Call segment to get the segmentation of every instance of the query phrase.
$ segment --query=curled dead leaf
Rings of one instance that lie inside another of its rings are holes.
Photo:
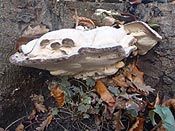
[[[48,127],[50,124],[53,118],[52,114],[51,116],[50,114],[40,125],[40,126],[35,129],[38,131],[44,131],[44,129]]]
[[[76,26],[81,25],[81,26],[85,26],[89,28],[95,28],[96,26],[94,22],[90,19],[85,17],[79,17],[76,9],[75,11],[75,16],[74,14],[73,18],[76,22]]]
[[[44,105],[40,103],[34,102],[35,107],[38,113],[39,112],[44,112],[42,113],[47,112],[47,110],[45,106],[46,105]]]
[[[24,131],[24,125],[22,123],[20,124],[16,127],[15,131]]]
[[[44,97],[42,95],[38,95],[34,94],[31,96],[31,99],[34,103],[35,109],[36,107],[37,112],[47,112],[47,110],[44,104],[43,105],[44,101]]]
[[[166,106],[174,110],[175,110],[175,99],[170,99],[166,101],[161,105]]]
[[[125,79],[125,77],[121,74],[118,75],[113,78],[114,83],[118,86],[121,87],[128,87],[129,86]]]
[[[60,107],[62,107],[64,105],[65,99],[65,95],[64,91],[62,91],[59,87],[55,87],[51,89],[51,94],[52,92],[54,99],[55,97],[55,100]]]
[[[142,118],[138,117],[137,116],[136,121],[128,131],[143,131],[143,127],[144,123],[145,120]]]
[[[114,98],[112,96],[104,84],[101,80],[97,80],[96,83],[95,89],[98,95],[99,94],[101,98],[104,102],[105,102],[110,106],[114,106],[115,102]]]

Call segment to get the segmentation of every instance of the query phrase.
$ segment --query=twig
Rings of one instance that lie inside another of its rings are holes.
[[[155,131],[162,123],[161,121],[152,129],[151,130],[151,131]]]
[[[92,128],[82,122],[81,123],[81,124],[90,130],[92,130]]]
[[[25,118],[27,116],[24,116],[16,120],[9,125],[5,128],[5,131],[8,131],[6,130],[12,126],[12,125],[21,120]]]
[[[65,130],[63,131],[67,131],[67,129],[63,126],[56,120],[56,123],[61,127]]]

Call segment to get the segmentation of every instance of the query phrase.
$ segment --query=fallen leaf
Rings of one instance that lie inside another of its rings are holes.
[[[32,94],[30,97],[33,102],[42,103],[44,102],[44,97],[41,95]]]
[[[30,25],[28,26],[24,29],[22,34],[21,37],[16,40],[16,50],[19,50],[19,48],[21,45],[25,45],[26,44],[30,41],[37,38],[41,37],[41,36],[49,31],[49,29],[44,25],[38,25],[33,27]]]
[[[161,105],[166,106],[174,110],[175,110],[175,99],[170,99],[166,101]]]
[[[62,107],[64,105],[65,99],[65,95],[64,91],[62,91],[59,87],[55,87],[51,89],[51,94],[52,92],[54,99],[55,97],[55,100],[60,107]]]
[[[24,30],[22,34],[23,38],[25,36],[33,36],[41,34],[44,34],[50,31],[49,30],[45,25],[38,25],[33,27],[30,25],[28,26],[24,29]]]
[[[126,81],[124,76],[122,74],[118,74],[120,75],[114,77],[113,80],[116,85],[120,87],[128,87],[129,86]]]
[[[34,102],[35,107],[38,113],[39,112],[44,112],[42,113],[47,112],[47,110],[45,106],[46,105],[44,105],[41,103]]]
[[[43,105],[44,101],[44,97],[42,95],[38,95],[34,94],[31,96],[31,99],[34,103],[35,109],[36,107],[37,112],[47,112],[47,110],[44,104]]]
[[[142,118],[138,117],[137,116],[136,121],[131,127],[128,131],[143,131],[143,127],[144,123],[145,120]]]
[[[98,94],[100,95],[101,99],[105,102],[110,106],[114,106],[115,102],[114,98],[112,96],[104,84],[101,80],[97,80],[96,83],[95,89]]]
[[[133,82],[134,86],[141,91],[140,94],[141,92],[142,94],[142,90],[145,95],[149,94],[149,92],[153,92],[155,90],[149,86],[148,86],[144,84],[143,85],[136,82]]]
[[[36,128],[36,130],[40,131],[44,131],[44,129],[48,127],[50,124],[53,118],[53,117],[54,116],[50,115],[45,119],[47,120],[45,120],[41,123],[39,127]]]
[[[24,131],[24,125],[22,123],[20,124],[16,127],[15,131]]]
[[[94,22],[90,19],[85,17],[79,17],[76,9],[75,12],[75,16],[74,14],[73,18],[76,22],[76,26],[80,25],[85,26],[89,28],[95,28],[96,26]]]
[[[160,103],[159,92],[158,92],[156,96],[156,98],[153,104],[153,106],[155,109],[157,105],[158,106]]]
[[[135,64],[134,62],[132,65],[131,63],[131,72],[132,78],[132,82],[138,83],[143,85],[144,83],[144,73],[138,70],[138,69]]]

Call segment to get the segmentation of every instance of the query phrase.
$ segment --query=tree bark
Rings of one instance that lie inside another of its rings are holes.
[[[74,26],[74,22],[72,18],[74,14],[74,9],[77,9],[79,17],[80,16],[90,17],[96,8],[101,8],[109,10],[113,9],[122,12],[128,12],[134,14],[138,19],[148,23],[155,23],[160,25],[159,34],[164,38],[155,48],[150,51],[145,55],[139,57],[137,63],[139,67],[145,74],[145,80],[146,84],[156,89],[156,92],[159,91],[167,97],[174,97],[175,91],[175,23],[175,5],[171,4],[159,4],[155,3],[143,4],[132,6],[127,3],[108,3],[74,2],[61,2],[56,4],[50,0],[12,0],[14,1],[6,0],[0,0],[0,48],[0,92],[0,125],[4,126],[9,124],[10,121],[15,120],[15,116],[21,114],[21,116],[26,113],[21,111],[26,109],[27,104],[30,100],[30,95],[33,93],[39,93],[44,91],[45,83],[47,80],[52,79],[52,76],[46,71],[31,68],[14,66],[9,63],[9,56],[15,52],[15,41],[20,35],[22,31],[27,25],[32,24],[38,24],[42,23],[48,26],[52,30],[63,28],[72,27]],[[8,120],[6,119],[8,115]]]

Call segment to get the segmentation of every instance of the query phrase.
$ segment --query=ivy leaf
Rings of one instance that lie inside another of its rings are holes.
[[[149,115],[153,125],[157,125],[156,124],[154,117],[156,112],[160,117],[162,122],[163,127],[167,130],[170,131],[174,131],[175,127],[175,121],[172,113],[168,107],[158,105],[155,109],[149,112]]]
[[[157,106],[154,111],[160,116],[163,124],[163,127],[169,131],[171,131],[171,129],[175,129],[174,125],[175,127],[175,121],[172,113],[168,107],[161,106]]]
[[[156,125],[155,118],[154,120],[155,114],[154,110],[150,110],[152,111],[149,111],[149,116],[151,121],[154,127]]]
[[[58,112],[58,108],[53,108],[51,112],[51,113],[53,116],[58,115],[59,111]]]
[[[78,111],[83,112],[87,112],[90,107],[90,105],[80,104],[82,105],[78,106]]]
[[[84,115],[83,113],[83,118],[86,119],[86,118],[90,118],[90,115],[85,113]]]
[[[95,86],[95,81],[93,79],[89,78],[87,79],[86,80],[86,84],[88,87],[92,87]]]
[[[110,86],[109,85],[108,90],[116,96],[119,96],[120,92],[118,88],[114,86]]]
[[[91,97],[86,96],[84,97],[82,102],[85,104],[91,104]]]
[[[127,108],[127,112],[133,117],[137,117],[138,115],[138,111],[139,111],[137,106],[134,104],[133,104]]]

